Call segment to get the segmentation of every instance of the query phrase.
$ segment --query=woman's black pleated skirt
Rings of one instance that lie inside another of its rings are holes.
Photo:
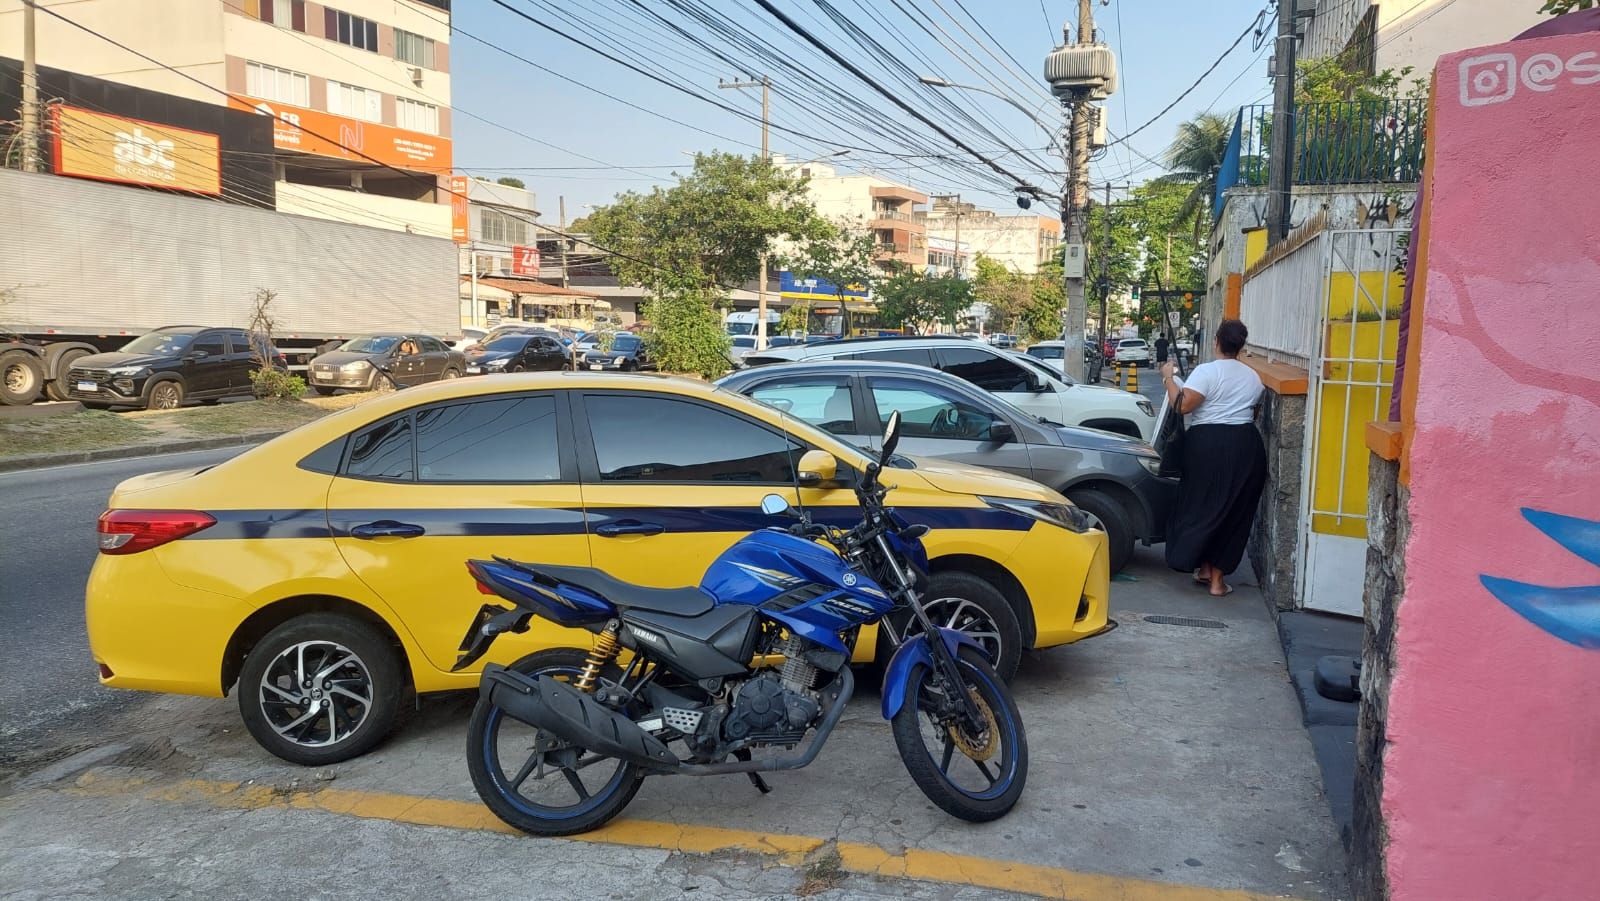
[[[1261,436],[1253,424],[1201,425],[1186,429],[1183,440],[1183,471],[1177,498],[1166,533],[1165,557],[1169,566],[1178,571],[1192,571],[1207,562],[1227,573],[1236,569],[1242,560],[1267,474],[1267,459]]]

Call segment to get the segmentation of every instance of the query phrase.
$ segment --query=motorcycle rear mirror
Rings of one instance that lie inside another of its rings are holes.
[[[885,429],[882,442],[881,461],[886,463],[893,455],[900,436],[900,413],[897,409],[890,413]]]
[[[790,510],[790,506],[787,500],[778,494],[767,494],[761,502],[761,511],[768,516],[776,516],[784,514]]]

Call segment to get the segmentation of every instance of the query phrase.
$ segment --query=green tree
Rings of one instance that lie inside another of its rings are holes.
[[[1015,331],[1030,341],[1053,339],[1060,337],[1062,329],[1061,315],[1065,305],[1061,256],[1057,255],[1042,265],[1038,273],[1029,280],[1029,301],[1019,314]]]
[[[812,236],[795,246],[793,250],[779,258],[779,263],[799,279],[821,279],[835,286],[837,300],[843,303],[846,288],[871,293],[883,273],[875,264],[876,242],[870,231],[839,222],[822,222]]]
[[[520,179],[513,177],[501,177],[496,180],[495,184],[520,189],[525,189],[525,183]]]
[[[1559,15],[1574,11],[1591,9],[1596,6],[1597,0],[1547,0],[1541,10],[1552,15]]]
[[[1161,183],[1186,185],[1190,187],[1179,213],[1179,220],[1197,236],[1209,233],[1211,224],[1210,207],[1215,194],[1218,175],[1234,125],[1232,118],[1212,113],[1204,113],[1180,125],[1177,136],[1165,154],[1165,161],[1172,171],[1156,180]]]
[[[805,180],[774,167],[769,160],[722,153],[696,154],[693,170],[668,187],[619,195],[613,204],[593,211],[586,224],[596,244],[612,252],[608,262],[622,283],[644,286],[653,297],[645,312],[654,329],[646,338],[660,367],[712,376],[726,369],[728,340],[721,328],[717,307],[726,303],[729,290],[759,277],[761,255],[780,244],[807,243],[825,234],[829,224],[817,215],[805,191]]]
[[[953,328],[960,313],[971,305],[973,300],[973,285],[966,280],[952,275],[932,275],[908,268],[901,270],[879,285],[877,292],[879,313],[892,326],[915,326],[921,324],[940,323]]]
[[[992,331],[1010,332],[1017,330],[1016,324],[1032,301],[1031,278],[1012,271],[1003,264],[980,253],[975,260],[976,277],[973,282],[973,293],[976,301],[985,305],[990,310],[986,328]]]

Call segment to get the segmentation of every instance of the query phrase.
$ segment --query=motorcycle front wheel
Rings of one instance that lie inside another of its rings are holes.
[[[467,752],[469,770],[475,789],[483,802],[501,819],[519,830],[542,836],[563,836],[594,830],[620,813],[637,793],[643,777],[636,765],[587,752],[506,714],[504,710],[480,697],[468,725]],[[527,655],[508,667],[526,675],[547,675],[560,681],[574,681],[583,670],[587,654],[575,648],[555,648]],[[612,665],[599,674],[602,681],[615,681],[622,674]]]
[[[1005,816],[1019,800],[1027,778],[1028,752],[1022,721],[1008,689],[979,650],[964,645],[959,648],[956,661],[962,684],[958,689],[972,696],[983,717],[983,728],[976,729],[945,713],[950,707],[946,694],[950,688],[934,666],[918,665],[910,675],[904,703],[890,722],[898,751],[913,780],[929,799],[952,816],[971,822],[985,822]]]

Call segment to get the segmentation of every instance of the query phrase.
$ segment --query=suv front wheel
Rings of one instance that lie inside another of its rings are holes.
[[[145,408],[153,410],[171,410],[178,409],[183,403],[185,393],[183,383],[176,379],[169,378],[153,381],[146,390],[146,397]]]

